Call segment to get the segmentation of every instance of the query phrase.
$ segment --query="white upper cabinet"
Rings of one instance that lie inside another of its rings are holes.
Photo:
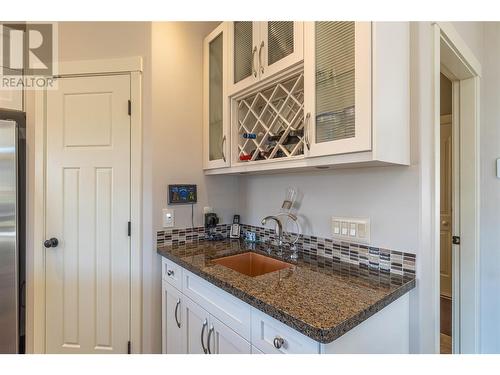
[[[219,168],[229,166],[228,152],[230,139],[229,134],[229,121],[226,72],[227,72],[227,25],[224,22],[204,39],[204,88],[203,131],[204,143],[203,151],[204,159],[204,169]]]
[[[293,65],[299,63],[303,58],[303,22],[291,21],[270,21],[268,22],[259,22],[260,26],[261,35],[258,55],[259,59],[259,70],[260,78],[263,79],[274,75]]]
[[[228,36],[229,34],[228,43],[229,57],[228,80],[229,94],[233,94],[259,81],[258,62],[257,57],[260,40],[259,22],[245,21],[227,22]]]
[[[231,156],[224,164],[207,169],[206,174],[261,172],[302,168],[344,167],[350,165],[378,166],[391,164],[410,165],[410,60],[410,34],[408,22],[366,22],[328,21],[314,22],[272,21],[268,22],[227,22],[228,47],[226,113],[229,133],[225,133]]]
[[[304,91],[305,130],[306,134],[306,156],[313,157],[356,153],[370,162],[378,163],[409,164],[409,24],[405,22],[327,22],[307,22],[305,26]]]
[[[306,147],[309,156],[317,156],[339,154],[371,150],[371,22],[331,22],[306,22],[306,55],[304,63],[304,102],[306,133]]]
[[[229,57],[230,65],[228,77],[230,95],[240,92],[256,83],[273,76],[298,63],[303,59],[303,22],[285,21],[255,22],[249,21],[228,22],[229,48]]]

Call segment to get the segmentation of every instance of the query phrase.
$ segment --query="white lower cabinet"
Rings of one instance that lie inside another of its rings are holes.
[[[239,335],[233,330],[208,313],[205,309],[187,297],[184,297],[185,337],[184,349],[181,353],[194,354],[251,354],[251,346],[249,342]]]
[[[346,353],[357,354],[380,353],[409,353],[409,294],[404,295],[340,337],[329,344],[321,344],[285,324],[254,308],[221,289],[168,260],[162,259],[164,273],[174,269],[173,277],[162,277],[162,352],[169,354],[301,354]]]
[[[172,354],[180,354],[184,353],[184,340],[183,330],[185,329],[184,304],[182,293],[163,280],[162,301],[162,352]]]
[[[252,345],[264,353],[271,354],[317,354],[321,351],[319,343],[293,329],[264,313],[252,308]]]
[[[162,352],[166,354],[252,354],[251,343],[238,332],[248,333],[246,338],[250,338],[250,307],[241,301],[166,259],[162,259],[164,274],[162,282]],[[165,274],[170,270],[174,270],[175,277],[169,277]],[[182,292],[176,287],[181,286]],[[218,296],[214,295],[219,290]],[[184,277],[185,283],[181,282]],[[220,320],[224,320],[225,324]]]
[[[190,300],[189,298],[185,298],[184,309],[185,307],[185,327],[184,331],[185,337],[185,342],[184,353],[191,354],[208,354],[208,345],[209,317],[210,317],[208,312],[197,304]]]
[[[208,345],[212,354],[251,354],[251,344],[246,340],[216,318],[211,316],[210,319],[210,325]]]

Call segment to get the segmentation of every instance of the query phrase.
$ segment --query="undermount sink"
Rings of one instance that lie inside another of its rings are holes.
[[[214,260],[214,263],[227,267],[233,270],[251,277],[255,277],[272,272],[285,269],[292,268],[292,265],[288,263],[269,257],[251,252],[247,252],[241,254],[223,257]]]

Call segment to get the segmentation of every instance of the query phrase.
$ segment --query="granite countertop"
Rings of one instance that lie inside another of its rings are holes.
[[[266,244],[249,244],[239,240],[225,240],[221,241],[202,241],[177,245],[164,245],[157,248],[158,253],[231,294],[309,337],[321,343],[330,343],[415,287],[416,283],[414,277],[403,276],[316,256],[309,255],[299,252],[299,259],[294,261],[290,259],[290,253],[286,252],[282,256],[277,255],[276,247]],[[214,259],[250,251],[292,263],[292,268],[273,272],[255,277],[251,277],[214,263]]]

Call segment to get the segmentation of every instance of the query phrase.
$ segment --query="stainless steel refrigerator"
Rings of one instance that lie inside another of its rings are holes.
[[[0,110],[0,353],[23,353],[25,345],[25,218],[25,155],[26,141],[25,114],[22,112],[6,110]]]

